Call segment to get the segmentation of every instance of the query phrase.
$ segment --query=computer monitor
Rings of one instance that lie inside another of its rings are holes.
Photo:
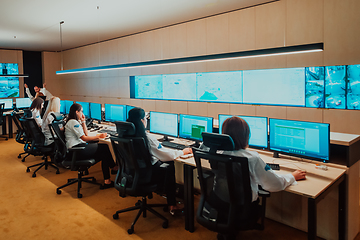
[[[90,118],[90,103],[88,102],[76,102],[76,103],[81,105],[83,109],[83,113],[86,118]]]
[[[267,149],[268,147],[268,122],[267,117],[263,117],[247,116],[237,115],[237,117],[239,117],[245,120],[248,124],[250,129],[250,133],[249,146],[254,148]],[[219,114],[219,132],[221,135],[222,131],[222,126],[224,121],[228,118],[233,117],[230,115],[225,115]]]
[[[73,101],[67,100],[62,100],[64,104],[65,108],[65,110],[64,114],[68,114],[70,112],[70,108],[73,104]]]
[[[269,118],[269,140],[270,150],[290,155],[299,156],[311,159],[320,160],[325,162],[329,161],[330,130],[330,125],[326,123],[307,122],[290,120],[277,119]]]
[[[27,98],[17,98],[15,99],[16,103],[16,108],[19,109],[25,109],[30,107],[32,103],[31,99]]]
[[[126,105],[107,104],[105,104],[105,121],[113,122],[118,121],[126,121]]]
[[[13,99],[0,99],[0,103],[5,103],[4,109],[7,110],[13,109]]]
[[[135,108],[135,106],[133,106],[127,105],[126,108],[127,115],[126,116],[126,120],[129,116],[129,114],[128,114],[131,109]]]
[[[164,135],[163,141],[169,141],[168,136],[177,137],[178,135],[178,114],[171,113],[157,112],[150,111],[150,132]]]
[[[60,113],[62,114],[66,114],[66,109],[65,104],[66,106],[65,100],[60,100]]]
[[[213,131],[213,118],[211,117],[207,117],[191,115],[180,114],[179,125],[179,137],[193,140],[198,141],[202,141],[202,137],[201,133],[203,132],[207,132],[212,133]]]
[[[99,103],[90,103],[90,118],[93,119],[100,121],[102,120],[101,109],[101,104]]]

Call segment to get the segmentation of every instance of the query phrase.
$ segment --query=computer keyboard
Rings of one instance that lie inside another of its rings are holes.
[[[186,148],[186,146],[182,144],[171,142],[167,141],[163,141],[161,144],[166,147],[173,148],[173,149],[184,150],[182,149]]]
[[[106,133],[110,135],[117,135],[117,132],[113,130],[107,129],[101,129],[97,132],[100,133]]]

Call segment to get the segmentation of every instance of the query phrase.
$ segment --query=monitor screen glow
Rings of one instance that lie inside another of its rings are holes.
[[[65,114],[68,114],[70,112],[70,108],[73,104],[73,101],[67,100],[63,100],[63,101],[65,108]]]
[[[327,161],[329,160],[330,131],[330,125],[326,123],[307,122],[269,118],[269,136],[270,150],[279,152],[291,155],[302,156],[306,158]]]
[[[99,103],[90,103],[90,118],[101,121],[102,120],[101,113],[101,104]]]
[[[8,110],[13,108],[13,100],[11,99],[0,99],[0,103],[5,103],[4,109],[7,109]]]
[[[126,121],[126,105],[107,104],[105,104],[105,121],[113,122],[118,121]]]
[[[193,140],[198,141],[202,141],[202,137],[201,133],[203,132],[207,132],[212,133],[213,131],[213,118],[211,117],[205,117],[201,116],[189,115],[180,114],[179,127],[179,137]]]
[[[16,98],[16,107],[19,109],[29,108],[32,103],[32,101],[28,98]]]
[[[156,112],[152,112],[151,110],[150,115],[150,132],[160,134],[167,136],[177,137],[178,135],[178,114],[170,113]]]
[[[245,120],[248,124],[250,129],[250,133],[249,146],[252,147],[260,148],[264,149],[268,148],[268,128],[267,117],[244,116],[243,116],[239,115],[236,117],[239,117]],[[230,115],[223,115],[219,114],[219,133],[222,133],[222,126],[224,121],[228,118],[233,117]]]
[[[87,119],[88,118],[90,117],[90,103],[88,102],[75,102],[81,105],[83,109],[83,113]]]

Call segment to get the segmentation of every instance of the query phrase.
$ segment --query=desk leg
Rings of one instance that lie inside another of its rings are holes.
[[[8,134],[9,138],[13,138],[13,131],[12,120],[12,116],[10,115],[7,116],[8,120],[8,129],[9,133]]]
[[[339,240],[345,240],[346,226],[346,214],[345,216],[346,210],[346,200],[347,202],[346,195],[347,197],[346,190],[346,179],[345,179],[339,184],[339,188],[338,192],[339,196],[338,195],[339,203],[339,211],[338,216],[339,214],[338,224]]]
[[[7,134],[6,127],[6,117],[4,114],[4,120],[2,126],[2,135],[6,135]]]
[[[317,210],[316,203],[315,199],[311,198],[309,198],[308,201],[308,239],[310,240],[314,240],[316,239],[317,229]]]
[[[186,164],[185,163],[183,167],[184,173],[184,197],[185,201],[184,202],[185,222],[185,229],[189,231],[190,232],[194,232],[194,197],[193,176],[193,167]]]

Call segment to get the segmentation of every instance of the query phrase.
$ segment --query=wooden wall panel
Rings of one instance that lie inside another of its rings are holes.
[[[207,38],[206,23],[207,23],[205,19],[201,19],[186,24],[187,48],[186,56],[192,56],[205,55],[207,52]]]
[[[325,44],[324,61],[325,65],[359,64],[360,62],[359,56],[360,54],[360,31],[358,31],[358,26],[360,26],[360,16],[359,12],[360,6],[360,1],[356,0],[336,1],[338,0],[326,0],[324,3],[324,40]]]
[[[286,3],[286,45],[288,46],[324,42],[323,35],[323,29],[324,23],[323,8],[324,0],[287,0]]]
[[[236,104],[230,104],[229,107],[229,114],[234,115],[239,115],[252,116],[256,116],[256,106],[252,105]]]
[[[146,112],[155,111],[156,111],[156,100],[147,100],[142,102],[142,107]]]
[[[141,61],[141,39],[140,35],[132,35],[128,37],[129,56],[129,58],[128,60],[130,63],[137,62]]]
[[[255,24],[256,28],[256,48],[259,49],[267,48],[280,47],[285,45],[285,38],[286,6],[285,1],[279,1],[259,6],[255,8],[256,20]]]
[[[188,112],[188,102],[184,101],[171,101],[170,110],[171,113],[183,114],[187,114]]]
[[[141,53],[141,61],[147,61],[154,60],[155,58],[155,35],[153,31],[148,31],[150,32],[147,32],[139,34],[140,35]]]
[[[271,118],[275,118],[286,119],[286,107],[278,106],[267,106],[264,105],[260,106],[256,106],[256,116],[263,116]]]
[[[330,123],[330,131],[333,132],[349,133],[356,134],[360,134],[360,126],[359,122],[360,116],[360,111],[358,110],[344,110],[330,109],[326,109],[324,110],[323,111],[324,115],[323,116],[323,122],[328,123]]]
[[[229,52],[243,51],[248,50],[255,49],[255,28],[256,30],[255,21],[255,8],[249,8],[229,13]]]
[[[225,15],[219,15],[207,18],[206,19],[206,46],[207,54],[209,54],[224,53],[229,51],[229,21],[228,14],[223,14]]]
[[[319,122],[323,122],[323,116],[322,118],[323,112],[323,110],[321,109],[311,108],[291,107],[287,107],[286,110],[287,119],[292,120],[306,121]]]
[[[208,109],[207,104],[209,103],[203,102],[188,102],[188,114],[192,115],[207,116],[208,116]]]
[[[124,37],[116,40],[115,41],[117,45],[117,50],[116,50],[118,57],[118,63],[127,63],[129,60],[130,59],[129,54],[129,38],[131,37]]]
[[[181,25],[177,25],[169,27],[169,37],[170,51],[169,57],[171,58],[175,58],[182,57],[186,56],[187,49],[186,45],[187,41],[187,30],[186,25],[188,24],[179,24]]]
[[[171,110],[171,101],[163,100],[156,100],[155,103],[155,111],[162,112],[170,112]]]
[[[279,55],[277,56],[258,57],[255,58],[256,65],[256,69],[264,69],[281,68],[286,68],[287,64],[287,60],[286,55]]]
[[[218,114],[230,114],[230,104],[224,103],[208,103],[207,106],[208,108],[208,112],[207,116],[212,117],[215,119],[218,119]]]

